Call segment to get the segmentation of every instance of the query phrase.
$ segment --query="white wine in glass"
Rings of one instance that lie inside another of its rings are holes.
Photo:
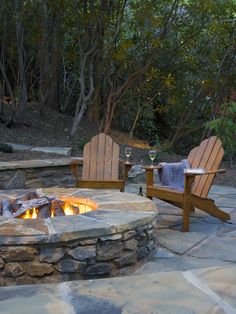
[[[125,151],[126,159],[127,157],[126,163],[129,163],[129,159],[131,155],[132,151],[132,148],[131,147],[127,147],[126,146]]]
[[[155,166],[153,164],[154,159],[155,161],[156,155],[156,150],[149,150],[149,157],[151,160],[151,167]]]

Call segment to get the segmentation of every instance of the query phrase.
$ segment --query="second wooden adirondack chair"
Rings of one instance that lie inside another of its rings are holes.
[[[109,189],[119,189],[120,191],[124,191],[125,184],[125,180],[130,169],[132,165],[131,163],[126,163],[119,160],[120,150],[118,144],[114,142],[110,136],[104,133],[100,133],[92,138],[84,147],[83,154],[83,164],[82,177],[79,177],[78,171],[72,170],[76,176],[77,180],[77,187],[82,188]],[[122,177],[123,178],[119,179],[119,164],[123,165],[122,166]]]
[[[221,141],[217,137],[213,136],[207,139],[206,139],[197,147],[192,150],[187,158],[192,168],[199,168],[204,169],[204,173],[185,173],[184,191],[182,192],[167,188],[153,186],[153,173],[154,169],[161,169],[160,166],[152,167],[145,167],[146,171],[146,179],[147,189],[146,194],[148,198],[156,197],[183,209],[183,231],[189,231],[189,222],[190,212],[196,208],[197,208],[223,220],[229,220],[231,215],[219,209],[215,204],[215,202],[207,197],[209,191],[216,173],[225,172],[225,169],[218,169],[224,154]]]

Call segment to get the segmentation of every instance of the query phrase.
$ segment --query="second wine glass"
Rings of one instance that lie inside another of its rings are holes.
[[[153,164],[154,159],[155,161],[156,155],[156,150],[149,150],[149,157],[151,160],[151,167],[155,166]]]
[[[132,148],[131,147],[127,147],[126,146],[125,151],[126,159],[127,157],[126,163],[129,163],[129,157],[130,157],[132,152]]]

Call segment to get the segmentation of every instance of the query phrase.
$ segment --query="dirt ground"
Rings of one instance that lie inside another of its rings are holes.
[[[22,123],[9,130],[4,123],[0,122],[0,143],[15,143],[36,146],[55,146],[72,147],[72,156],[81,156],[84,144],[90,140],[90,138],[99,132],[99,126],[87,120],[82,121],[79,127],[77,134],[73,140],[69,138],[69,132],[72,122],[72,117],[69,115],[59,113],[49,109],[43,118],[40,117],[37,107],[33,104],[30,104],[24,114],[24,119]],[[120,145],[121,158],[125,159],[124,149],[128,146],[132,147],[131,161],[136,164],[149,165],[150,161],[148,157],[148,152],[150,148],[147,142],[137,139],[130,139],[128,134],[112,130],[111,135],[116,142]],[[59,157],[55,154],[47,154],[36,152],[29,152],[25,151],[21,152],[6,153],[0,152],[0,161],[31,159],[48,158]],[[232,186],[236,187],[236,169],[231,169],[228,165],[227,161],[222,162],[222,168],[226,168],[226,173],[219,175],[215,178],[215,184]],[[170,154],[158,151],[156,163],[163,161],[170,162],[177,162],[185,157],[175,154]],[[7,117],[1,116],[3,120]]]

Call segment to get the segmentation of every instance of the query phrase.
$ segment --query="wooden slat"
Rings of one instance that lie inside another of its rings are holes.
[[[111,177],[112,169],[112,159],[113,145],[113,141],[111,137],[107,135],[106,136],[105,154],[105,165],[103,179],[106,180],[111,180],[112,176]]]
[[[97,155],[97,159],[96,180],[103,180],[104,178],[104,170],[106,166],[105,163],[105,154],[106,140],[106,136],[104,133],[100,133],[98,137]]]
[[[198,159],[198,163],[196,166],[196,168],[206,168],[207,164],[213,149],[214,149],[214,146],[217,139],[216,137],[212,137],[206,140],[201,143],[200,146],[200,148],[205,141],[206,141],[206,146],[205,144],[203,149],[201,150],[202,154]],[[201,196],[202,187],[205,185],[205,182],[207,178],[207,176],[197,176],[199,177],[195,178],[194,184],[192,189],[192,193],[197,195],[200,196]]]
[[[201,196],[204,197],[206,197],[207,196],[210,189],[212,185],[212,183],[214,179],[216,174],[211,174],[209,175],[208,175],[203,188],[201,192]],[[214,165],[211,167],[217,170],[220,165],[224,155],[224,151],[223,147],[220,147],[217,157],[216,157]]]
[[[193,166],[192,167],[194,160],[199,148],[199,147],[200,146],[196,147],[190,151],[190,152],[187,158],[192,168]]]
[[[114,180],[118,180],[119,166],[119,147],[117,143],[113,142],[112,159],[111,175],[111,179]]]
[[[89,180],[96,180],[97,172],[97,158],[98,148],[99,136],[95,136],[91,139],[90,156],[90,169]]]
[[[83,153],[83,162],[82,179],[84,179],[85,180],[89,178],[90,172],[90,142],[88,143],[84,146]]]

